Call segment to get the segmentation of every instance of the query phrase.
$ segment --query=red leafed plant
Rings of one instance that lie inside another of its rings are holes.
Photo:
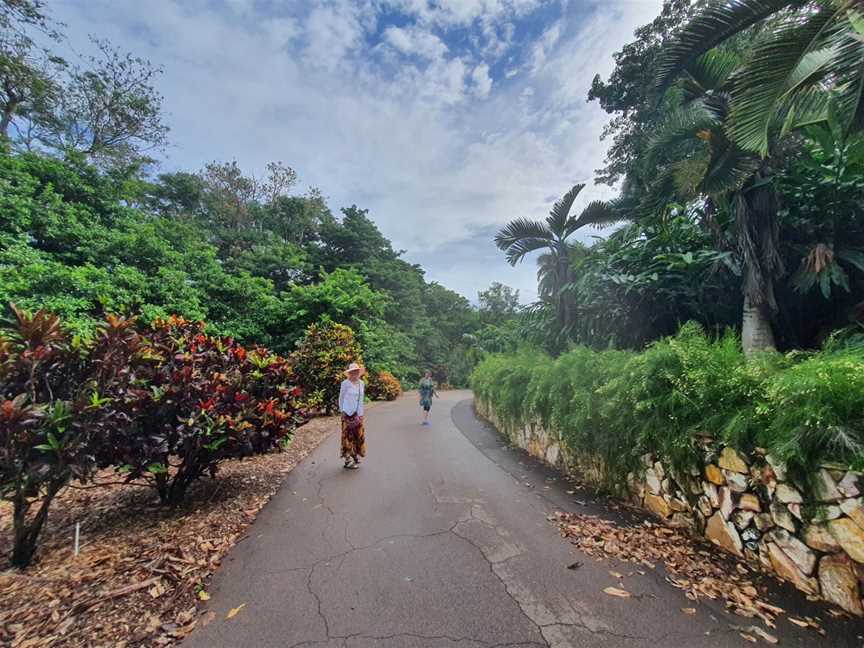
[[[97,466],[96,451],[103,439],[129,423],[130,408],[114,402],[120,384],[130,382],[134,369],[135,344],[130,335],[131,320],[111,318],[100,328],[94,345],[86,346],[74,341],[62,327],[58,318],[43,311],[31,315],[11,306],[14,322],[0,340],[0,496],[12,502],[14,535],[12,561],[16,566],[26,566],[31,560],[53,498],[72,478],[86,482]]]
[[[299,395],[290,363],[262,347],[245,348],[232,339],[205,335],[203,324],[174,318],[157,321],[146,335],[143,353],[151,362],[145,382],[147,390],[138,390],[134,425],[127,444],[114,448],[119,454],[111,462],[131,480],[142,477],[152,481],[163,503],[174,504],[180,501],[191,483],[205,475],[215,476],[219,461],[265,452],[288,440],[305,417],[296,403]]]
[[[68,336],[57,317],[43,311],[30,315],[12,306],[13,324],[0,335],[0,496],[12,502],[14,535],[12,563],[24,567],[31,561],[51,503],[57,492],[72,480],[88,481],[97,468],[115,467],[129,482],[141,478],[151,481],[163,503],[174,504],[181,500],[191,483],[205,474],[215,476],[221,460],[265,452],[286,441],[305,417],[296,404],[302,395],[289,362],[261,347],[245,348],[232,339],[206,336],[203,325],[174,317],[146,328],[132,318],[108,316],[93,339],[83,343]]]

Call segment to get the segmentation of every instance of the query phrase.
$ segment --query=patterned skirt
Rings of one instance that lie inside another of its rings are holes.
[[[349,427],[347,417],[343,415],[341,419],[341,458],[349,458],[366,457],[365,429],[362,421],[359,426],[352,430]]]

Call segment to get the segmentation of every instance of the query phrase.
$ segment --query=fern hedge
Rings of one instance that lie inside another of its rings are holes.
[[[506,425],[520,427],[536,422],[558,437],[571,455],[601,458],[609,488],[622,488],[627,473],[635,468],[642,454],[651,452],[667,458],[676,469],[685,470],[702,464],[706,446],[731,445],[746,452],[758,447],[785,461],[804,478],[818,465],[834,462],[855,469],[864,468],[864,344],[833,344],[818,352],[767,353],[745,360],[738,337],[731,332],[717,338],[706,334],[697,324],[688,323],[675,336],[658,341],[641,352],[612,350],[598,351],[576,346],[556,359],[536,350],[488,357],[473,372],[471,383],[477,398],[485,402]]]

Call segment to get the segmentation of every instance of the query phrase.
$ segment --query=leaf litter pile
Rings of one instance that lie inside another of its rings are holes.
[[[668,582],[683,591],[686,597],[694,602],[702,598],[724,601],[728,611],[745,618],[760,619],[769,628],[775,628],[775,620],[784,610],[763,600],[752,577],[758,574],[749,566],[717,552],[712,545],[697,541],[684,531],[648,521],[632,526],[619,526],[613,522],[596,516],[559,512],[550,518],[558,524],[561,534],[582,552],[596,558],[613,558],[652,569],[659,563],[665,564]],[[736,628],[745,640],[756,642],[758,637],[769,643],[779,643],[776,637],[759,626],[752,625],[744,628]],[[825,635],[817,619],[789,617],[789,622]],[[610,587],[603,591],[610,596],[630,598],[629,592],[620,588]],[[686,614],[695,614],[696,609],[688,607],[680,610]],[[609,572],[618,579],[624,577],[617,572]],[[643,570],[637,569],[637,573],[644,574]]]
[[[108,485],[91,489],[67,488],[56,498],[33,565],[23,572],[11,568],[4,554],[0,559],[0,645],[12,648],[99,646],[167,646],[175,644],[208,618],[200,614],[199,605],[209,598],[205,585],[231,547],[237,542],[290,471],[336,428],[335,419],[315,419],[297,430],[289,447],[283,452],[224,462],[216,479],[200,482],[189,492],[186,503],[172,510],[161,507],[152,489]],[[0,538],[11,538],[11,506],[0,506]],[[80,555],[74,557],[73,542],[75,523],[80,521],[81,537]],[[109,470],[100,476],[104,481],[117,481]]]

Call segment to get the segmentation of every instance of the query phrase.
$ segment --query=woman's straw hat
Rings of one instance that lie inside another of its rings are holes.
[[[361,376],[366,373],[365,368],[361,367],[358,363],[352,362],[344,373],[347,375],[354,371],[359,371]]]

